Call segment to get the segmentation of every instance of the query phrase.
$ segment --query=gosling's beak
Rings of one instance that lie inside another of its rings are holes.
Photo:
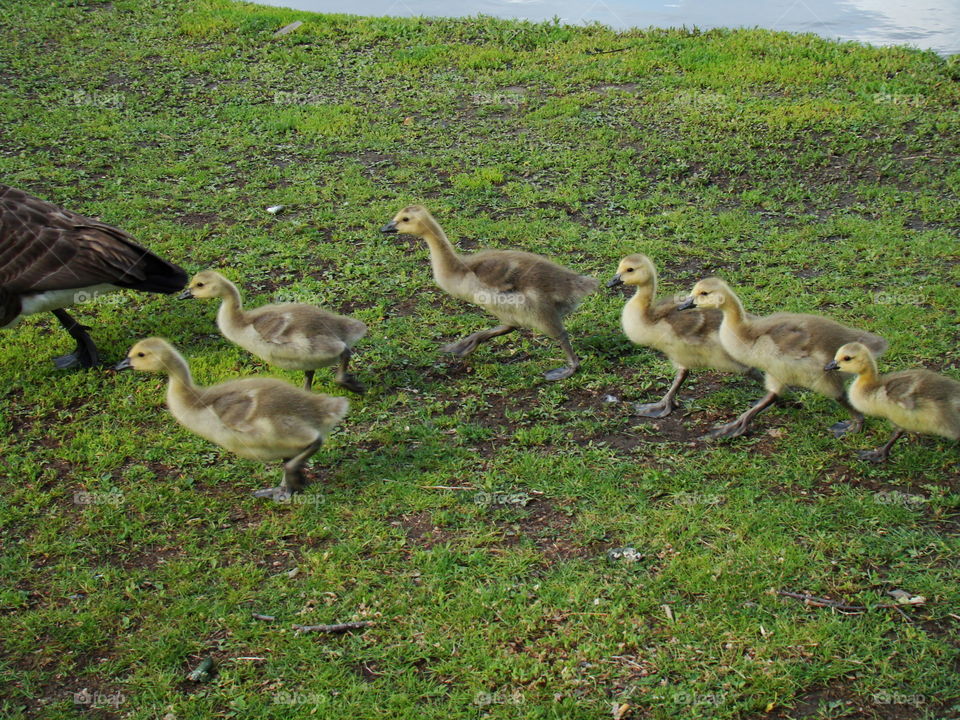
[[[839,365],[836,360],[833,360],[824,366],[824,371],[831,371],[839,369]]]
[[[392,221],[380,228],[380,232],[386,234],[394,234],[398,232],[396,226],[396,221]]]
[[[180,300],[191,299],[194,297],[191,290],[189,288],[185,288],[176,298]]]
[[[117,371],[132,369],[132,363],[129,357],[126,357],[114,365],[113,369]]]
[[[621,278],[621,274],[618,273],[611,278],[606,284],[606,288],[612,288],[624,284]]]
[[[678,310],[685,310],[690,309],[695,307],[695,304],[693,296],[689,296],[681,303],[677,307]]]

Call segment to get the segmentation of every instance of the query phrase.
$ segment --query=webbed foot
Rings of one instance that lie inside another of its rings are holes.
[[[863,423],[862,420],[856,420],[852,419],[850,420],[840,421],[829,427],[829,431],[837,438],[840,438],[848,434],[853,434],[859,432],[862,428]]]
[[[563,367],[554,369],[544,373],[544,378],[549,381],[555,381],[567,378],[571,376],[576,372],[577,367],[565,366]]]
[[[634,413],[642,417],[655,418],[661,418],[669,416],[676,407],[671,403],[662,400],[656,403],[642,404],[634,404]]]
[[[478,344],[476,340],[473,336],[469,336],[459,341],[451,343],[441,346],[441,351],[452,354],[458,357],[463,357],[469,354],[475,350]]]
[[[87,369],[101,365],[100,357],[95,347],[90,347],[86,347],[82,345],[78,345],[77,349],[72,353],[56,357],[53,360],[56,367],[61,370],[65,370],[75,368]]]
[[[876,463],[881,463],[886,461],[888,457],[888,452],[886,452],[882,449],[878,449],[874,450],[863,450],[858,452],[858,455],[861,460]]]
[[[736,438],[745,434],[750,424],[740,419],[734,421],[714,428],[708,432],[704,439],[709,440],[716,440]]]
[[[284,503],[290,502],[293,493],[285,486],[277,486],[279,487],[267,488],[255,491],[252,493],[254,497],[271,499],[277,502]]]
[[[359,382],[353,373],[348,373],[336,379],[336,383],[348,390],[357,394],[364,394],[366,390],[365,386]]]

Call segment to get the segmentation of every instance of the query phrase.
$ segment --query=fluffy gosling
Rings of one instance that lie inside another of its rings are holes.
[[[635,405],[635,412],[644,417],[659,418],[668,416],[676,407],[675,396],[691,369],[712,369],[726,372],[743,373],[750,371],[747,366],[733,359],[723,348],[717,335],[723,316],[720,311],[701,309],[682,311],[673,299],[656,300],[657,272],[653,262],[645,254],[632,254],[621,260],[613,277],[607,284],[608,288],[623,285],[636,287],[635,293],[624,305],[621,316],[621,325],[626,336],[635,344],[653,348],[665,354],[676,369],[676,375],[667,393],[659,402]]]
[[[863,330],[848,327],[825,317],[807,314],[779,313],[763,317],[754,317],[746,313],[740,300],[731,288],[720,278],[707,278],[695,284],[691,296],[680,306],[722,310],[723,318],[718,334],[721,344],[736,361],[763,371],[767,395],[732,422],[715,428],[708,434],[712,439],[737,437],[745,433],[756,415],[769,406],[790,386],[804,387],[836,400],[847,408],[852,420],[837,423],[830,428],[836,437],[859,431],[863,423],[863,415],[846,401],[842,377],[823,368],[834,356],[838,348],[849,342],[860,341],[878,353],[886,349],[887,343],[883,338]]]
[[[894,431],[887,443],[877,449],[860,451],[860,459],[876,462],[886,461],[895,442],[907,432],[942,436],[956,441],[960,439],[960,382],[926,369],[915,369],[879,375],[873,352],[861,342],[844,344],[837,352],[833,360],[825,366],[825,370],[838,370],[857,375],[846,393],[850,404],[865,415],[885,418],[894,424]]]
[[[563,319],[578,307],[585,296],[596,290],[598,283],[595,279],[577,274],[538,255],[520,251],[487,250],[470,255],[458,255],[440,226],[423,205],[411,205],[402,210],[380,231],[384,233],[403,233],[422,238],[429,247],[434,278],[438,286],[452,296],[482,307],[501,321],[499,326],[472,334],[461,340],[442,347],[443,351],[462,357],[474,351],[480,343],[520,328],[532,329],[559,341],[566,358],[566,366],[548,371],[543,376],[551,382],[574,375],[580,364],[563,324]]]
[[[247,311],[243,310],[240,293],[236,285],[217,272],[208,269],[194,276],[179,298],[218,298],[222,300],[217,316],[218,327],[226,338],[272,365],[289,370],[304,370],[304,389],[311,390],[315,369],[338,364],[334,382],[357,394],[364,393],[364,387],[347,369],[354,345],[367,331],[366,325],[358,320],[328,312],[318,307],[302,303],[271,304]]]
[[[256,491],[255,496],[287,502],[293,493],[299,493],[308,485],[303,473],[304,465],[320,448],[325,438],[346,414],[350,403],[344,398],[311,393],[274,378],[242,378],[203,388],[195,384],[187,362],[173,346],[162,338],[149,338],[135,344],[124,359],[114,367],[118,370],[131,369],[147,372],[158,372],[168,374],[167,405],[174,418],[190,431],[242,457],[263,462],[283,460],[283,479],[279,486]]]

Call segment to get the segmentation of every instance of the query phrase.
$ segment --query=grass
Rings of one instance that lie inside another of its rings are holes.
[[[435,289],[423,246],[376,232],[406,202],[425,202],[461,248],[512,247],[540,252],[604,280],[628,252],[646,251],[659,265],[665,292],[684,292],[703,275],[720,274],[741,291],[749,311],[819,311],[888,337],[884,369],[926,365],[957,376],[960,66],[928,52],[874,48],[770,31],[610,30],[493,20],[358,19],[207,0],[4,3],[0,28],[0,178],[35,194],[122,227],[192,272],[217,266],[241,283],[250,304],[296,298],[354,314],[372,328],[356,359],[357,374],[370,388],[311,466],[316,483],[297,505],[256,502],[249,491],[275,482],[279,471],[235,458],[178,428],[163,407],[163,380],[154,376],[55,371],[48,359],[71,346],[50,317],[34,317],[2,336],[0,398],[0,588],[0,713],[5,718],[609,718],[960,718],[957,447],[936,439],[902,441],[886,467],[862,465],[855,451],[882,443],[889,428],[874,419],[862,435],[838,441],[824,431],[843,411],[808,392],[762,415],[751,436],[715,447],[698,438],[759,396],[753,381],[699,373],[683,393],[684,411],[657,423],[632,417],[627,402],[659,398],[672,374],[662,356],[630,346],[618,328],[622,294],[599,291],[569,321],[583,370],[560,384],[540,380],[560,357],[552,342],[524,335],[494,341],[463,362],[438,355],[437,345],[490,324],[485,317]],[[202,384],[268,370],[216,334],[213,305],[126,293],[77,308],[108,357],[116,359],[138,338],[163,334],[185,352]],[[771,589],[800,591],[873,607],[896,588],[928,598],[923,607],[844,614],[776,596]],[[369,629],[344,635],[296,635],[291,625],[375,620]],[[214,679],[194,685],[185,676],[208,655],[218,664]],[[271,33],[295,19],[304,26],[277,40]],[[319,391],[342,392],[321,372]]]

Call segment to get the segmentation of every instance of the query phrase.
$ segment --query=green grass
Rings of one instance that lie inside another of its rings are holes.
[[[5,3],[0,10],[0,179],[119,226],[192,272],[216,266],[241,283],[249,304],[298,298],[354,314],[371,326],[355,364],[369,390],[311,465],[316,481],[299,505],[270,505],[249,496],[280,473],[228,455],[177,426],[163,407],[163,380],[155,376],[55,371],[48,359],[71,348],[51,317],[35,317],[4,333],[0,354],[0,613],[0,714],[5,718],[610,718],[615,704],[632,718],[959,718],[958,447],[936,439],[902,441],[885,468],[860,464],[855,451],[882,443],[889,428],[874,419],[864,434],[838,441],[824,431],[844,413],[831,402],[804,392],[760,417],[753,435],[714,447],[698,439],[708,428],[741,412],[761,391],[753,381],[700,373],[683,393],[684,412],[660,423],[637,420],[626,403],[660,397],[672,374],[663,357],[631,346],[618,330],[622,295],[601,290],[568,323],[584,368],[570,380],[547,385],[540,374],[558,363],[559,349],[530,335],[495,340],[464,361],[442,357],[438,345],[488,325],[490,320],[434,288],[424,247],[376,232],[404,203],[424,202],[461,247],[513,247],[539,252],[605,280],[626,253],[645,251],[659,264],[664,293],[684,292],[703,275],[720,274],[740,290],[749,311],[820,311],[889,338],[883,369],[927,365],[957,374],[960,202],[960,65],[927,52],[867,47],[769,31],[613,31],[493,20],[361,19],[211,1]],[[214,305],[130,293],[77,308],[107,356],[117,360],[137,338],[163,334],[185,352],[202,384],[268,370],[216,334]],[[874,607],[897,588],[928,598],[924,607],[845,614],[773,595],[778,588]],[[376,622],[347,635],[296,635],[292,624]],[[214,679],[193,685],[185,677],[208,654],[218,663]],[[304,26],[279,40],[271,33],[295,19]],[[641,555],[610,559],[607,552],[625,546]],[[342,392],[321,372],[319,391]],[[97,707],[74,702],[86,688]]]

